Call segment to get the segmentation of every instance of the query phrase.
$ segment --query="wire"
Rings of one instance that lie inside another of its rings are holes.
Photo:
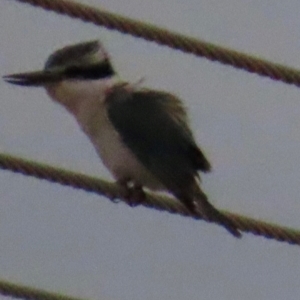
[[[4,295],[5,296],[10,296],[16,298],[26,299],[31,300],[84,300],[78,298],[62,295],[62,294],[46,292],[46,291],[22,285],[11,283],[7,281],[1,280],[0,281],[0,294]]]
[[[300,87],[300,71],[296,69],[268,61],[227,48],[210,43],[194,38],[164,29],[154,25],[135,20],[97,8],[71,1],[65,0],[17,0],[15,1],[23,2],[75,18],[81,19],[82,21],[91,22],[97,25],[103,26],[108,29],[115,30],[141,38],[182,51],[187,53],[191,53],[197,56],[204,57],[210,60],[219,62],[226,65],[230,65],[236,68],[240,69],[279,81]]]
[[[124,196],[125,192],[124,188],[116,184],[107,182],[98,178],[62,169],[12,156],[2,153],[0,156],[0,168],[22,174],[46,180],[79,189],[105,196],[115,203],[117,198],[126,203],[129,204]],[[258,220],[226,211],[221,211],[231,219],[239,230],[290,244],[300,245],[300,231],[290,228]],[[184,216],[193,218],[197,220],[202,220],[202,215],[193,215],[178,201],[174,198],[150,193],[146,193],[146,197],[141,205],[150,208]]]

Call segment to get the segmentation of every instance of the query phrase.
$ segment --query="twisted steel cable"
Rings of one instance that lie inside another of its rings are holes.
[[[105,196],[114,202],[117,198],[129,204],[124,196],[125,192],[124,188],[112,183],[107,182],[98,178],[58,168],[24,159],[11,156],[7,154],[0,154],[0,168],[22,174],[46,180],[79,189]],[[290,228],[262,221],[225,211],[221,211],[231,219],[239,230],[290,244],[300,245],[300,231]],[[193,218],[199,220],[203,217],[199,214],[192,214],[187,210],[183,204],[174,198],[166,196],[158,195],[151,193],[146,193],[146,197],[141,205],[158,210]]]
[[[31,300],[84,300],[82,299],[81,299],[64,295],[55,293],[47,292],[46,291],[34,288],[8,282],[9,281],[0,280],[0,293],[4,296],[8,296],[16,298]]]
[[[220,46],[181,34],[164,29],[157,26],[146,23],[129,18],[97,8],[71,1],[65,0],[15,0],[26,3],[72,17],[81,19],[82,21],[91,22],[97,25],[103,26],[108,29],[115,30],[154,42],[163,45],[215,61],[240,69],[279,81],[300,87],[300,71],[296,69],[262,59]]]

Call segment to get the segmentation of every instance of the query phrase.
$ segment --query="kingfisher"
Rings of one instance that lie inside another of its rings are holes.
[[[170,92],[155,90],[144,87],[139,83],[132,83],[121,80],[115,71],[108,54],[102,44],[98,41],[89,41],[60,48],[48,57],[43,70],[9,75],[2,77],[6,82],[22,86],[43,87],[53,101],[59,103],[70,113],[74,116],[81,129],[91,141],[103,163],[111,173],[118,183],[123,186],[128,193],[128,197],[138,201],[133,195],[145,188],[155,191],[167,191],[184,204],[188,211],[193,214],[200,213],[204,219],[214,222],[224,227],[235,237],[242,237],[240,232],[233,221],[211,204],[202,189],[199,171],[206,173],[211,170],[211,166],[201,149],[197,145],[189,124],[186,110],[181,100]],[[142,193],[139,193],[142,202]]]

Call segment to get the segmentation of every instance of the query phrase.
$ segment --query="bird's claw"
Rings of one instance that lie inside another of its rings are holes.
[[[122,187],[122,198],[125,199],[128,204],[132,207],[139,205],[144,202],[145,197],[145,193],[142,186],[140,185],[135,184],[131,186],[128,185],[128,181],[124,182],[119,182],[119,183]]]

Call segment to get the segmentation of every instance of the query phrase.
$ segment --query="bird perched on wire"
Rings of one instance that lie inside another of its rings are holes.
[[[184,204],[191,213],[200,213],[204,219],[215,222],[223,226],[232,234],[237,237],[242,236],[233,222],[211,204],[200,186],[200,178],[198,172],[209,172],[211,168],[210,164],[196,143],[188,123],[186,111],[181,101],[171,93],[144,88],[137,84],[133,84],[119,80],[113,68],[108,55],[99,41],[93,41],[67,46],[54,52],[48,59],[42,71],[15,74],[4,76],[5,80],[10,83],[25,86],[44,87],[51,98],[62,105],[74,116],[81,128],[90,139],[103,162],[118,182],[128,188],[129,196],[145,187],[154,190],[163,190],[168,191]]]

